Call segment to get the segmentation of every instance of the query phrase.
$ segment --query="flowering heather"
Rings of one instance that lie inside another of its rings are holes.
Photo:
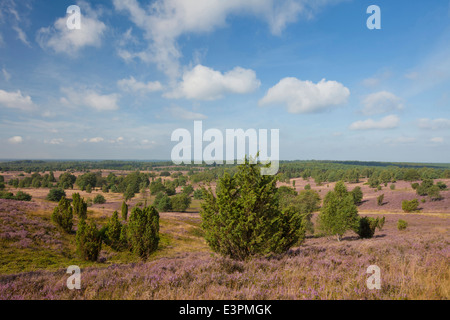
[[[110,265],[106,268],[92,267],[82,268],[81,279],[81,290],[69,290],[66,286],[67,275],[64,269],[56,271],[42,271],[0,276],[0,299],[450,299],[450,219],[446,217],[433,217],[414,214],[406,215],[386,215],[386,223],[382,231],[377,231],[373,239],[360,240],[352,233],[346,234],[342,242],[314,237],[307,239],[302,246],[283,255],[257,259],[246,262],[239,262],[214,256],[207,252],[192,252],[180,253],[171,259],[165,257],[144,263]],[[381,290],[370,290],[366,287],[367,267],[375,264],[381,268]],[[409,221],[409,228],[404,231],[397,231],[396,224],[399,218]]]
[[[0,239],[3,245],[11,244],[13,246],[19,248],[28,248],[32,247],[41,248],[46,248],[55,247],[60,249],[61,247],[60,235],[54,225],[39,218],[31,217],[25,213],[26,210],[32,208],[34,204],[28,204],[12,200],[6,200],[0,199]]]

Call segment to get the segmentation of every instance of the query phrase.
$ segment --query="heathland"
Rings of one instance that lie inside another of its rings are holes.
[[[450,190],[450,165],[441,164],[372,163],[309,161],[285,162],[281,164],[277,187],[284,191],[282,197],[295,196],[312,189],[320,199],[309,217],[310,223],[302,240],[285,252],[260,255],[251,259],[241,260],[224,257],[212,250],[205,237],[201,213],[205,195],[202,186],[210,186],[214,194],[218,182],[227,171],[232,177],[238,170],[236,166],[177,166],[159,162],[18,161],[0,163],[0,262],[0,299],[450,299]],[[76,193],[87,203],[87,220],[93,221],[99,233],[105,238],[105,227],[110,225],[114,211],[118,211],[121,225],[128,224],[121,215],[123,202],[129,206],[128,220],[134,207],[142,209],[154,204],[159,213],[159,244],[145,259],[127,248],[118,249],[112,242],[104,241],[95,260],[79,255],[77,233],[81,218],[74,213],[72,232],[65,232],[51,216],[58,205],[58,189],[70,201]],[[318,218],[323,211],[325,196],[334,190],[339,181],[343,181],[349,192],[359,188],[363,196],[355,202],[359,217],[385,218],[384,224],[372,237],[363,238],[351,229],[347,230],[339,241],[319,227]],[[81,290],[68,290],[66,268],[76,264],[81,270]],[[366,271],[370,265],[377,265],[381,271],[381,289],[369,289],[365,283],[369,276]]]

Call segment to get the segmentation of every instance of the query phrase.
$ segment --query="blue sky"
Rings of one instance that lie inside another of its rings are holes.
[[[287,160],[313,159],[430,162],[450,162],[450,2],[446,0],[425,1],[305,0],[238,0],[78,1],[26,1],[3,0],[0,4],[0,158],[53,159],[168,159],[175,143],[170,140],[171,133],[178,128],[193,130],[194,120],[202,120],[204,129],[280,129],[280,157]],[[68,30],[66,9],[74,3],[81,8],[81,30]],[[381,8],[381,30],[369,30],[366,25],[368,6],[374,4]]]

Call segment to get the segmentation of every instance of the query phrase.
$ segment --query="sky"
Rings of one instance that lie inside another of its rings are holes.
[[[176,143],[171,141],[172,132],[181,127],[193,132],[194,120],[202,120],[204,129],[280,129],[280,159],[285,160],[343,160],[417,162],[450,162],[450,1],[334,0],[174,0],[139,1],[135,0],[69,1],[1,0],[0,5],[0,159],[113,159],[168,160]],[[372,13],[366,13],[370,4],[380,7],[381,29],[369,29],[366,24]],[[69,29],[75,15],[66,10],[73,4],[80,8],[80,29]]]

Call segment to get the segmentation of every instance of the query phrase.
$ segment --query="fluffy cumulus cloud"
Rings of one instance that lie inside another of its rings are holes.
[[[268,22],[272,34],[280,34],[288,24],[297,21],[300,15],[310,18],[322,7],[330,3],[335,3],[341,0],[249,0],[245,1],[239,0],[210,0],[206,1],[200,0],[158,0],[145,8],[136,0],[114,0],[113,2],[116,10],[128,15],[133,23],[145,32],[145,36],[149,44],[148,49],[140,52],[131,52],[124,49],[119,50],[119,55],[126,60],[137,58],[147,62],[157,63],[158,68],[173,78],[179,76],[179,59],[182,55],[177,42],[178,37],[185,34],[196,33],[207,33],[226,25],[229,15],[251,14]]]
[[[32,100],[30,96],[22,94],[20,90],[16,92],[11,92],[5,91],[0,89],[0,106],[2,106],[11,109],[17,109],[23,111],[31,111],[36,108],[36,107]]]
[[[120,89],[127,92],[139,92],[144,94],[145,93],[153,92],[162,90],[163,88],[160,82],[158,81],[152,82],[148,82],[146,83],[138,81],[133,77],[131,76],[130,78],[126,79],[119,80],[117,84]]]
[[[8,140],[9,143],[14,144],[19,144],[23,142],[23,138],[20,136],[16,136],[12,137],[9,139]]]
[[[184,73],[182,80],[173,91],[164,95],[169,98],[183,98],[197,100],[214,100],[222,98],[226,93],[243,94],[250,93],[256,90],[260,86],[261,82],[257,79],[256,74],[253,70],[237,67],[230,71],[223,73],[198,64],[195,68]]]
[[[65,97],[61,98],[61,102],[66,105],[83,106],[89,107],[95,110],[100,111],[113,111],[119,109],[118,103],[119,95],[114,93],[115,94],[104,95],[100,94],[93,90],[75,90],[71,88],[64,88],[60,90],[67,95]]]
[[[418,126],[422,129],[435,130],[446,129],[450,129],[450,119],[441,118],[437,119],[433,119],[423,118],[424,119],[419,119]]]
[[[361,112],[366,115],[372,115],[385,113],[389,113],[400,110],[404,109],[403,103],[401,99],[395,95],[389,92],[385,91],[375,93],[371,94],[365,97],[362,102],[364,106]]]
[[[398,116],[394,115],[390,115],[385,117],[378,121],[371,119],[366,120],[362,121],[357,121],[350,125],[350,129],[353,130],[372,130],[377,129],[381,130],[386,129],[393,129],[397,127],[398,127],[400,120]]]
[[[202,120],[207,119],[207,116],[200,113],[198,113],[186,110],[178,106],[172,106],[174,107],[167,108],[167,110],[171,115],[172,116],[179,119],[188,120]]]
[[[259,102],[260,106],[275,104],[282,104],[286,106],[289,113],[297,114],[302,113],[314,113],[323,111],[335,106],[341,105],[346,103],[350,94],[350,90],[340,83],[335,81],[328,81],[324,79],[316,84],[310,81],[303,81],[296,78],[285,78],[273,87],[269,89],[265,96]]]
[[[101,45],[101,41],[106,29],[106,25],[98,19],[97,15],[86,2],[77,3],[82,9],[81,29],[77,30],[70,30],[67,26],[67,22],[68,16],[57,19],[52,27],[41,28],[37,33],[37,41],[42,48],[49,48],[53,50],[57,53],[64,53],[70,55],[75,55],[83,48],[89,46],[98,47]]]

